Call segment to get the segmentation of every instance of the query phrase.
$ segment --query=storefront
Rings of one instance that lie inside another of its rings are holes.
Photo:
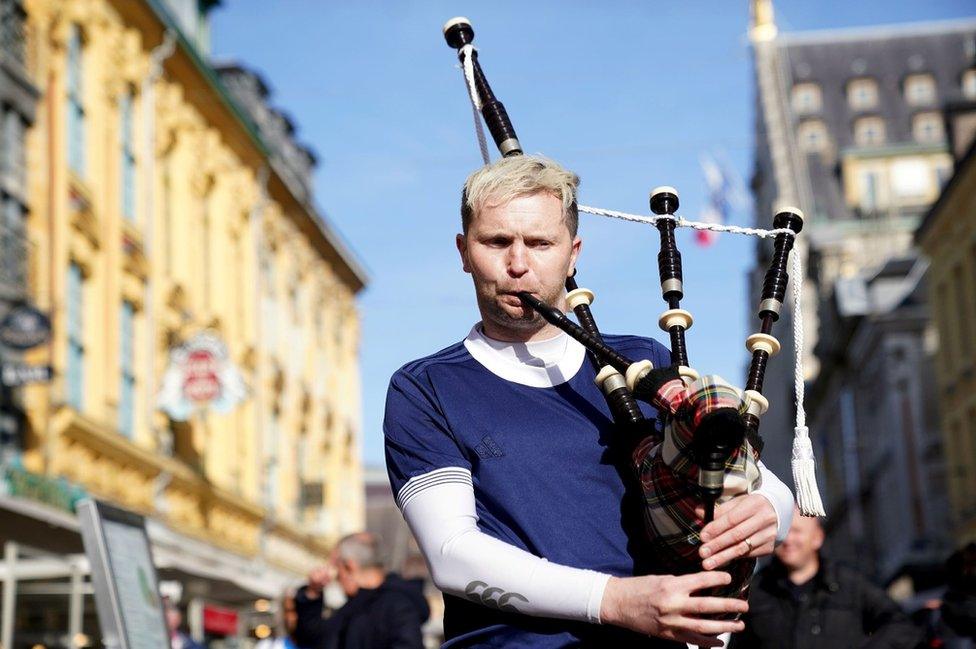
[[[89,564],[83,548],[78,521],[72,507],[85,493],[65,481],[43,478],[15,466],[4,467],[0,490],[0,541],[3,553],[0,565],[0,637],[1,646],[16,649],[99,646],[101,642],[92,589]],[[277,599],[286,588],[299,583],[301,576],[178,533],[158,521],[148,519],[147,528],[159,577],[171,593],[175,585],[186,626],[192,636],[214,649],[253,646],[255,627],[272,625]]]

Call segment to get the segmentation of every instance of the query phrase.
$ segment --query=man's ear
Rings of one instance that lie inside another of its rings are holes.
[[[460,233],[456,235],[456,246],[460,255],[464,272],[469,273],[471,272],[470,266],[468,262],[467,251],[467,243],[465,235]]]
[[[576,265],[582,246],[582,239],[577,235],[573,240],[572,245],[572,249],[570,263],[567,272],[567,277],[572,277],[575,273]]]

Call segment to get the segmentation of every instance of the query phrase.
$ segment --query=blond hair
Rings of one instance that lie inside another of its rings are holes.
[[[462,231],[466,234],[472,220],[483,207],[502,205],[515,198],[543,192],[549,193],[562,201],[564,220],[572,236],[576,236],[578,225],[577,192],[579,177],[545,156],[515,156],[503,158],[472,173],[467,179],[463,188],[461,205]]]

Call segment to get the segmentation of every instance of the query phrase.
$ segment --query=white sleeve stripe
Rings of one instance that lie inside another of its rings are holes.
[[[402,510],[415,495],[430,487],[447,483],[456,483],[472,485],[472,478],[469,470],[459,467],[444,467],[411,478],[401,487],[395,499],[398,507]]]

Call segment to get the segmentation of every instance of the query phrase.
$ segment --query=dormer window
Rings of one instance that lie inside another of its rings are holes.
[[[933,111],[916,114],[913,118],[912,123],[912,130],[914,139],[920,143],[938,143],[944,141],[944,129],[943,120],[941,114]]]
[[[908,75],[905,79],[904,86],[905,99],[908,104],[913,106],[928,105],[934,104],[936,100],[936,86],[934,77],[930,74],[924,73]]]
[[[854,140],[857,146],[865,147],[878,146],[884,144],[885,138],[885,125],[883,120],[879,117],[864,117],[855,121],[854,126]]]
[[[820,86],[818,84],[810,82],[803,82],[795,85],[792,90],[792,106],[795,113],[799,115],[804,115],[819,112],[822,107],[822,98]]]
[[[827,130],[825,125],[820,119],[806,120],[799,125],[797,135],[801,150],[807,153],[814,152],[822,152],[827,148],[828,142]]]
[[[847,97],[850,108],[856,111],[869,110],[874,109],[878,104],[878,86],[876,80],[869,78],[859,78],[849,81],[847,88]]]
[[[963,96],[967,99],[972,100],[976,100],[976,68],[964,71],[961,80],[961,88]]]

